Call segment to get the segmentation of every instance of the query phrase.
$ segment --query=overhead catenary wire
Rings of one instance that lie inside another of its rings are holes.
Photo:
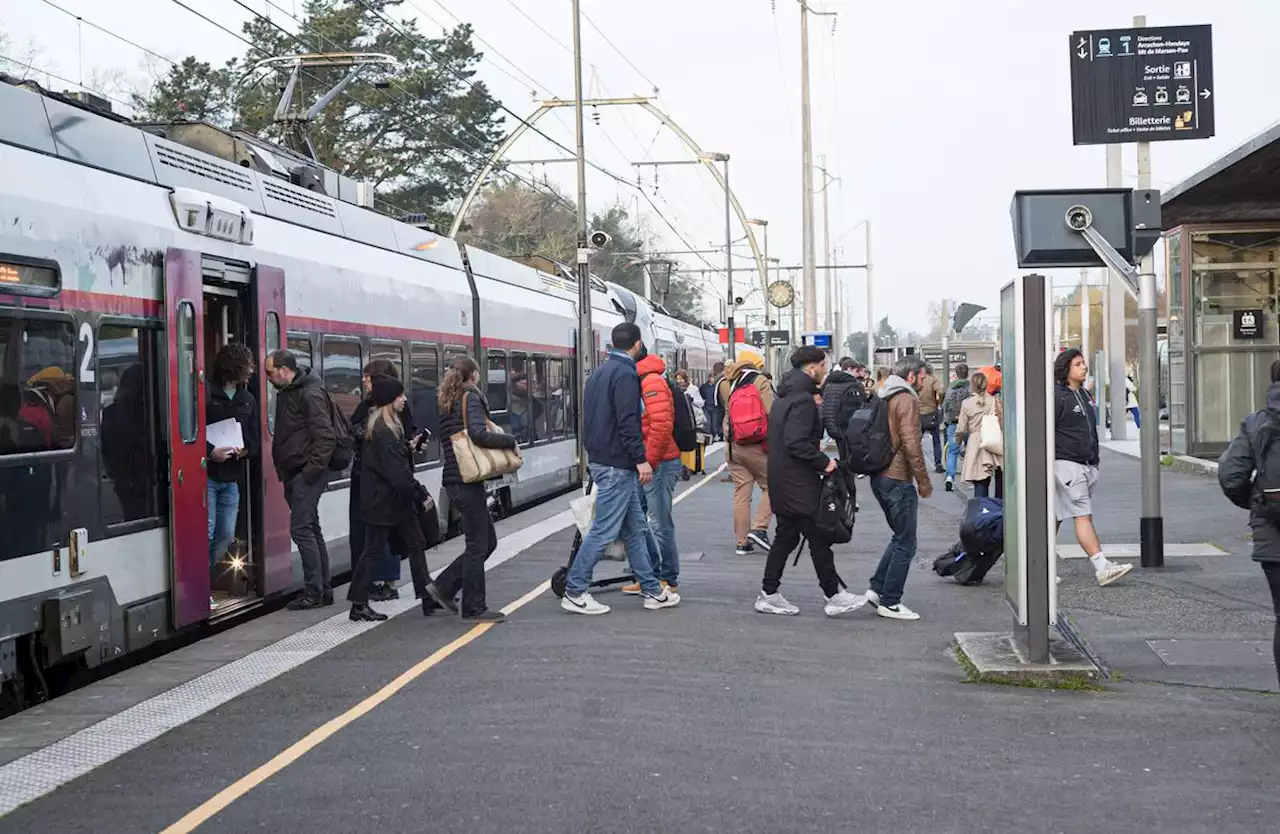
[[[40,0],[40,1],[73,19],[139,50],[151,56],[176,66],[177,62],[165,56],[101,26],[69,10],[50,0]]]
[[[657,84],[651,80],[648,76],[635,65],[628,56],[619,49],[602,29],[583,11],[581,15],[584,21],[594,29],[611,49],[622,58],[624,62],[646,82],[656,95],[659,89]],[[514,5],[514,0],[507,0],[510,2]]]

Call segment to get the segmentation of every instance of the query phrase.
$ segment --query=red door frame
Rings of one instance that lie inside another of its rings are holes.
[[[211,589],[209,561],[205,419],[203,316],[203,278],[200,252],[170,248],[166,251],[164,295],[168,362],[168,398],[170,469],[170,505],[171,609],[174,628],[180,628],[207,619],[210,613],[209,601]],[[194,375],[194,436],[185,443],[182,436],[179,380],[184,364],[178,340],[180,310],[184,304],[191,304],[194,355],[188,358],[194,365],[185,369]]]
[[[270,594],[284,590],[292,584],[292,547],[289,531],[290,512],[285,499],[284,488],[273,463],[270,406],[274,401],[275,392],[265,374],[266,356],[272,350],[285,347],[287,343],[286,329],[285,276],[282,269],[258,264],[254,278],[254,295],[257,320],[259,353],[258,362],[260,384],[259,391],[262,449],[262,534],[263,593]],[[271,340],[271,318],[275,316],[275,339]]]

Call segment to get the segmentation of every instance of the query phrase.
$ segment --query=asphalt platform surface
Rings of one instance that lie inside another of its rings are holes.
[[[1053,691],[968,683],[950,651],[956,631],[1002,631],[1011,627],[996,567],[986,587],[962,588],[932,575],[926,564],[953,541],[962,500],[940,491],[921,509],[920,552],[903,601],[924,615],[914,624],[883,620],[866,610],[827,619],[808,558],[787,570],[782,590],[803,612],[789,619],[752,612],[765,556],[734,557],[729,486],[713,478],[676,508],[681,548],[706,554],[683,565],[679,608],[653,613],[615,592],[600,596],[615,609],[601,618],[570,616],[547,591],[412,681],[394,695],[205,821],[200,832],[762,832],[1274,832],[1280,812],[1273,771],[1280,740],[1280,700],[1264,693],[1118,681],[1102,691]],[[1,819],[1,832],[146,832],[162,830],[467,631],[457,620],[408,611]],[[541,585],[566,558],[571,531],[544,540],[487,575],[491,606],[505,605]],[[837,549],[837,568],[854,590],[862,591],[887,537],[887,526],[866,488],[854,542]],[[1070,566],[1062,584],[1086,588],[1089,577]],[[608,576],[620,565],[604,561],[596,576]]]

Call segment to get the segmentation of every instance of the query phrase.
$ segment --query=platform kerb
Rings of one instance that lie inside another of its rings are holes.
[[[955,634],[958,650],[966,656],[976,671],[978,680],[983,682],[1023,684],[1027,683],[1048,684],[1087,681],[1095,681],[1102,675],[1097,665],[1065,639],[1050,633],[1050,661],[1046,664],[1034,664],[1029,661],[1025,646],[1011,633],[959,632]]]

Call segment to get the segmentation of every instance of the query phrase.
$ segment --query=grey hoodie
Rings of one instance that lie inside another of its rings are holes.
[[[883,387],[879,390],[878,394],[881,399],[887,399],[897,393],[904,391],[909,392],[911,396],[918,399],[920,394],[905,380],[899,376],[891,374],[886,379]]]

